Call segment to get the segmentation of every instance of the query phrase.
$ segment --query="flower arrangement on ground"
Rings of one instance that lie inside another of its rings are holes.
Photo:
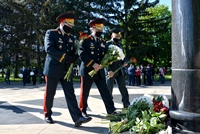
[[[130,134],[136,134],[134,133],[143,134],[156,134],[160,132],[166,131],[167,126],[167,120],[169,116],[169,112],[168,107],[163,104],[163,103],[167,103],[163,101],[169,101],[165,99],[164,99],[163,95],[156,96],[152,97],[149,97],[149,95],[145,95],[140,97],[136,98],[132,101],[130,106],[126,109],[122,110],[120,115],[107,115],[106,118],[112,121],[109,125],[109,130],[113,132],[113,134],[117,134],[125,131],[129,131]],[[168,127],[167,131],[171,131]],[[168,134],[170,133],[165,133]]]
[[[123,60],[125,57],[124,53],[123,53],[122,49],[115,45],[109,45],[108,48],[108,50],[101,62],[101,64],[100,62],[101,68],[107,68],[110,64],[111,63],[119,60]],[[88,73],[92,78],[97,72],[96,70],[93,70]]]

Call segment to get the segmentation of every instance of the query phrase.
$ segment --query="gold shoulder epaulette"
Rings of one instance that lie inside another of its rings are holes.
[[[56,29],[50,29],[50,31],[59,31]]]
[[[58,29],[50,29],[50,31],[58,32],[58,34],[62,34],[61,33]]]

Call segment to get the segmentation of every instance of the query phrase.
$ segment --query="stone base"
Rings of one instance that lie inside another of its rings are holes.
[[[183,111],[174,110],[170,110],[169,115],[170,113],[171,121],[171,125],[175,127],[180,128],[180,130],[191,131],[191,133],[195,133],[200,132],[200,114],[196,113],[187,112]]]

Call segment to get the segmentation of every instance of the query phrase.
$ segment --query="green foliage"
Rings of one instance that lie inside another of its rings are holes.
[[[17,69],[23,65],[28,65],[37,64],[39,70],[43,65],[45,54],[43,51],[44,36],[47,29],[53,29],[58,27],[59,25],[55,18],[60,14],[67,11],[72,11],[76,13],[78,19],[75,22],[75,26],[71,33],[77,37],[79,36],[78,31],[85,31],[90,33],[90,27],[86,24],[91,20],[98,17],[103,17],[107,19],[107,22],[105,27],[104,36],[105,40],[110,40],[110,35],[109,30],[115,27],[123,28],[124,30],[122,42],[128,59],[131,57],[137,58],[138,64],[147,63],[148,58],[154,65],[158,65],[170,66],[171,56],[171,14],[166,6],[160,5],[156,6],[159,2],[159,0],[148,1],[140,0],[98,0],[94,1],[78,0],[59,1],[57,0],[14,0],[5,0],[1,2],[0,9],[0,33],[1,31],[0,47],[3,48],[0,54],[3,54],[3,63],[6,63],[3,66],[11,64]],[[9,59],[14,59],[16,62],[10,62]],[[22,54],[22,57],[18,56]]]

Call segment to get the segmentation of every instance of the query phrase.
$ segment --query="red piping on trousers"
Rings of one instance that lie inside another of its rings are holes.
[[[44,102],[43,104],[44,116],[47,112],[46,103],[46,99],[47,85],[47,81],[48,83],[47,78],[49,76],[45,76],[46,85],[45,87],[44,98]]]
[[[80,89],[80,103],[79,105],[80,107],[81,112],[83,108],[83,76],[80,76],[80,82],[81,80]]]

